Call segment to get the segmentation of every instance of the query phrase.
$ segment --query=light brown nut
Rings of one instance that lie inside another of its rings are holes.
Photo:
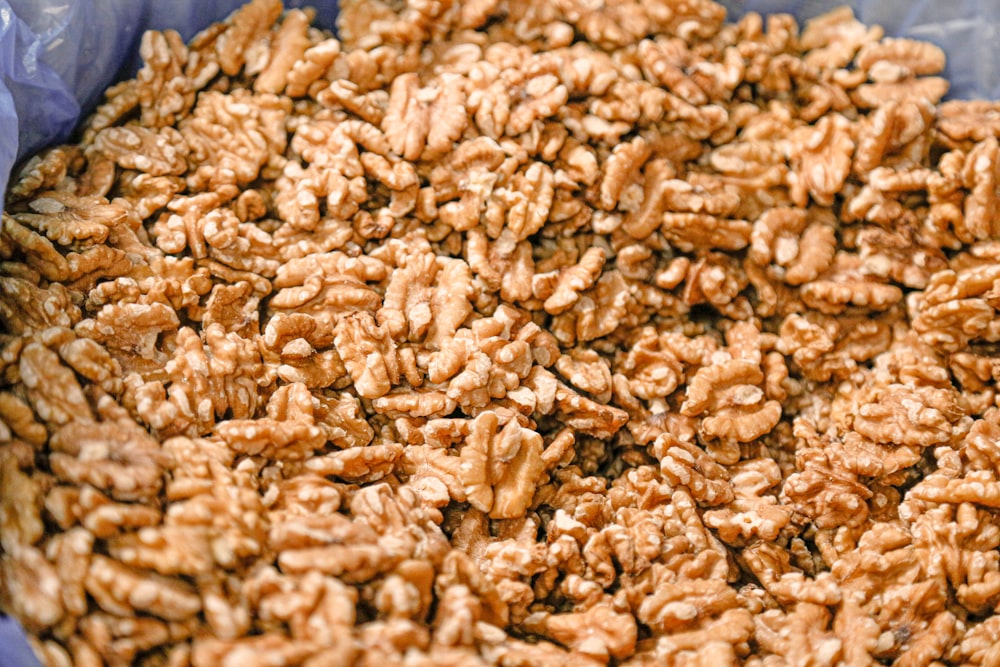
[[[644,138],[638,137],[631,141],[621,144],[614,149],[605,167],[605,173],[600,185],[599,205],[606,210],[612,210],[618,203],[623,190],[630,180],[633,174],[640,169],[652,151]]]
[[[484,412],[474,420],[467,439],[460,451],[461,465],[459,476],[470,504],[496,518],[516,518],[522,516],[532,499],[535,487],[543,471],[541,435],[523,428],[514,420],[509,421],[503,428],[499,428],[499,419],[495,413]]]
[[[281,25],[274,36],[267,64],[254,83],[254,90],[263,93],[281,93],[285,88],[288,76],[295,63],[301,59],[312,44],[307,33],[308,28],[313,16],[311,12],[294,9],[289,11],[283,16]]]
[[[637,631],[634,619],[629,615],[616,613],[605,604],[597,604],[585,612],[550,615],[542,611],[526,620],[530,627],[537,627],[540,632],[563,644],[567,644],[580,653],[600,659],[605,659],[609,656],[620,658],[626,657],[634,652]]]
[[[180,581],[140,575],[103,556],[96,555],[92,558],[86,581],[87,591],[103,609],[111,613],[127,616],[138,610],[145,611],[165,620],[179,621],[191,617],[201,610],[201,599],[192,591],[187,589]]]
[[[50,327],[71,327],[81,319],[79,308],[71,302],[71,294],[66,288],[57,283],[51,285],[46,289],[39,288],[33,281],[3,275],[0,279],[0,320],[10,332],[17,334],[25,334],[46,329]]]
[[[399,374],[396,347],[386,331],[379,327],[370,313],[353,313],[340,318],[336,326],[335,342],[337,350],[353,380],[356,391],[364,398],[377,398],[386,394],[399,380]]]
[[[867,500],[873,494],[866,486],[856,481],[856,476],[847,471],[833,471],[826,456],[821,449],[807,449],[797,456],[797,466],[802,471],[789,476],[781,491],[795,510],[809,516],[818,527],[829,528],[840,526],[859,526],[868,516]]]
[[[143,60],[143,66],[136,75],[136,93],[142,125],[156,128],[169,127],[189,112],[194,103],[196,91],[219,70],[216,62],[200,67],[197,56],[192,59],[187,47],[178,33],[172,30],[144,32],[140,43],[139,52]],[[196,74],[197,80],[190,77]]]
[[[176,175],[183,174],[187,169],[186,157],[188,149],[181,134],[171,127],[166,127],[157,132],[141,127],[128,126],[108,128],[97,134],[94,139],[93,149],[113,161],[123,169],[133,169],[153,176]]]
[[[208,667],[212,665],[224,664],[228,661],[238,661],[245,664],[261,666],[274,663],[285,664],[302,663],[319,651],[321,646],[315,642],[296,640],[275,633],[265,635],[228,640],[209,637],[196,640],[192,645],[191,664],[195,667]]]
[[[799,209],[771,209],[755,221],[751,236],[749,256],[755,263],[765,266],[772,264],[778,267],[778,277],[791,285],[800,285],[816,279],[831,266],[836,248],[836,240],[833,226],[817,221],[807,225],[806,212]]]
[[[860,318],[856,320],[841,316],[836,318],[808,312],[805,316],[791,314],[782,323],[777,348],[783,354],[790,355],[806,377],[820,381],[828,381],[833,375],[844,376],[849,374],[859,363],[870,359],[889,348],[891,332],[890,322],[877,319]]]
[[[93,413],[84,396],[81,388],[70,369],[63,365],[55,353],[38,343],[30,343],[21,353],[19,363],[19,374],[27,390],[27,396],[34,410],[44,421],[63,426],[75,420],[87,421]]]
[[[139,104],[139,86],[136,80],[128,80],[116,84],[105,91],[106,102],[98,107],[90,118],[84,123],[82,137],[84,145],[89,143],[97,132],[113,125],[132,110]]]
[[[852,98],[860,108],[875,108],[886,102],[929,102],[936,105],[947,92],[950,86],[946,79],[929,76],[882,83],[864,84],[858,87],[852,94]],[[897,72],[892,72],[893,78]]]
[[[707,618],[721,614],[736,607],[738,603],[735,591],[718,581],[704,580],[693,580],[660,585],[652,596],[645,598],[637,613],[638,618],[644,623],[665,633],[683,629],[687,626],[695,625]]]
[[[0,596],[5,608],[12,611],[29,632],[41,633],[55,625],[61,620],[65,612],[62,595],[62,585],[57,571],[40,550],[34,547],[18,545],[15,549],[0,556]]]
[[[938,74],[944,67],[945,55],[940,48],[929,42],[919,42],[915,40],[887,38],[879,42],[870,42],[861,48],[855,59],[855,64],[862,69],[869,70],[886,63],[895,65],[905,70],[907,74],[920,75]]]
[[[665,434],[654,442],[652,450],[654,454],[660,461],[660,469],[665,478],[674,485],[686,487],[693,498],[703,505],[713,506],[730,503],[734,498],[734,489],[727,471],[702,450],[691,444]]]
[[[239,193],[235,189],[225,190],[232,186],[245,186],[252,182],[271,158],[271,151],[283,152],[287,144],[287,135],[284,127],[285,119],[291,107],[289,100],[268,94],[254,95],[247,91],[241,90],[227,96],[213,91],[202,92],[192,113],[179,124],[179,129],[190,150],[188,161],[199,166],[188,172],[186,178],[189,188],[195,192],[213,190],[219,192],[230,192],[232,197]]]
[[[952,426],[964,413],[957,403],[953,392],[931,387],[910,388],[898,385],[890,385],[884,389],[872,392],[865,404],[860,406],[854,421],[854,429],[862,435],[876,442],[918,446],[925,447],[949,441],[952,436]]]
[[[606,403],[611,399],[612,385],[611,372],[607,362],[594,351],[574,347],[568,354],[561,355],[556,361],[555,368],[570,385],[594,397],[597,402]]]
[[[3,529],[3,533],[0,537],[0,542],[5,552],[14,553],[18,548],[34,545],[42,536],[44,529],[40,513],[42,497],[42,489],[35,484],[30,477],[21,471],[19,463],[13,455],[0,452],[0,480],[5,491],[4,496],[0,501],[0,525]]]
[[[79,149],[64,146],[49,149],[27,160],[16,176],[12,180],[7,196],[10,202],[31,196],[40,191],[52,189],[67,176],[67,171],[81,155]]]
[[[364,447],[352,447],[320,456],[315,456],[302,463],[304,470],[324,475],[333,475],[349,481],[364,482],[372,482],[382,479],[391,473],[403,450],[402,446],[397,443],[374,444]]]
[[[285,93],[291,97],[301,97],[306,93],[310,85],[319,79],[341,53],[340,41],[330,38],[309,47],[286,75],[286,84]]]
[[[886,310],[901,300],[903,296],[902,290],[894,285],[858,280],[824,280],[820,279],[807,283],[802,287],[801,294],[803,302],[810,307],[827,314],[836,314],[844,312],[848,307],[855,306],[881,311]]]
[[[798,163],[798,169],[790,175],[793,200],[800,206],[805,206],[807,195],[821,205],[832,205],[834,194],[840,191],[849,172],[855,144],[850,135],[849,123],[842,115],[824,116],[814,128],[800,130],[791,152]]]
[[[709,413],[702,420],[701,430],[708,436],[741,442],[753,440],[770,431],[777,423],[781,415],[781,406],[777,401],[767,400],[762,389],[757,386],[763,379],[763,374],[757,366],[748,361],[732,360],[718,365],[708,366],[699,370],[691,380],[681,412],[689,417]]]
[[[942,133],[954,142],[979,142],[990,136],[996,136],[995,128],[995,116],[994,103],[981,100],[950,100],[939,105],[938,110],[939,117],[937,125]]]
[[[265,38],[267,32],[281,14],[282,6],[279,0],[254,0],[230,16],[225,29],[215,40],[216,51],[222,71],[229,76],[237,74],[246,62],[247,52],[257,41]]]
[[[866,27],[856,19],[852,10],[845,6],[826,13],[808,21],[800,37],[803,48],[807,50],[806,59],[807,63],[835,67],[844,67],[850,63],[858,49],[865,44],[877,41],[882,38],[883,32],[881,27]]]
[[[202,526],[173,525],[144,528],[134,533],[124,533],[109,539],[109,553],[121,563],[137,568],[146,568],[164,575],[184,575],[193,576],[210,574],[217,565],[212,551],[221,552],[225,547],[225,541],[211,530]]]
[[[142,37],[138,78],[117,86],[81,131],[82,142],[30,161],[8,197],[0,237],[0,605],[27,626],[36,650],[54,664],[457,664],[713,665],[990,663],[999,590],[996,400],[1000,246],[996,242],[996,105],[937,101],[946,89],[937,47],[887,39],[843,9],[815,19],[800,33],[791,16],[748,14],[730,25],[712,0],[508,2],[426,3],[343,0],[339,41],[309,24],[313,13],[258,0],[185,44],[170,30]]]
[[[731,467],[731,486],[735,495],[733,501],[724,509],[707,511],[704,516],[705,525],[718,531],[719,537],[728,544],[741,544],[755,539],[774,540],[789,523],[793,513],[791,509],[782,505],[777,497],[768,494],[768,490],[782,481],[781,474],[777,464],[768,459],[752,459]]]
[[[991,472],[977,471],[958,479],[948,479],[942,476],[928,476],[910,491],[914,498],[939,503],[973,503],[988,507],[995,507],[1000,501],[1000,485]]]
[[[579,299],[581,293],[591,288],[600,276],[606,259],[606,252],[601,248],[589,248],[575,265],[561,270],[550,293],[547,289],[542,292],[535,290],[535,298],[544,298],[543,306],[548,313],[555,315],[563,312],[572,307]]]

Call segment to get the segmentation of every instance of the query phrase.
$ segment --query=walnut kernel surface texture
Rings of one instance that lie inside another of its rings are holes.
[[[185,43],[172,31],[145,34],[138,77],[114,86],[72,144],[51,149],[27,163],[7,194],[0,245],[0,609],[19,618],[45,666],[640,666],[1000,665],[1000,104],[947,101],[941,50],[861,25],[845,8],[798,27],[789,16],[747,16],[734,24],[709,0],[440,0],[344,0],[337,39],[311,27],[312,13],[257,0]]]

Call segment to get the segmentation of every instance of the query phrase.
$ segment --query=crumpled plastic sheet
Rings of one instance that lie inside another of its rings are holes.
[[[106,87],[116,79],[132,76],[139,67],[138,44],[143,29],[176,29],[186,41],[199,30],[241,6],[246,0],[0,0],[0,205],[14,164],[49,144],[67,140],[82,114],[92,112]],[[1000,66],[993,53],[1000,31],[1000,2],[994,0],[737,0],[720,0],[734,20],[751,10],[763,14],[789,11],[800,22],[848,3],[862,23],[883,25],[887,35],[931,41],[944,49],[949,56],[945,75],[951,82],[949,97],[999,99],[1000,95]],[[0,667],[37,667],[16,622],[0,614]],[[317,8],[317,26],[333,30],[336,15],[337,0],[285,0],[286,7],[311,6]]]

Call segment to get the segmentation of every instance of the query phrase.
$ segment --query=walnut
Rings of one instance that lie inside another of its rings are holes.
[[[791,613],[785,614],[778,610],[770,610],[755,618],[756,630],[755,636],[769,652],[781,656],[790,661],[814,660],[821,664],[835,664],[840,659],[843,643],[829,628],[831,617],[826,608],[816,604],[798,603]],[[794,631],[783,631],[784,628],[794,628]]]
[[[850,135],[848,122],[843,116],[835,114],[823,117],[815,127],[799,130],[791,152],[799,167],[790,174],[791,195],[796,204],[805,207],[808,195],[818,204],[828,206],[833,205],[833,195],[840,191],[849,172],[855,144]]]
[[[781,482],[780,471],[776,463],[767,459],[755,459],[741,462],[730,468],[731,484],[733,500],[727,504],[725,509],[707,511],[704,516],[705,525],[718,531],[720,539],[729,544],[736,544],[758,538],[766,541],[775,540],[792,518],[792,510],[782,505],[775,496],[767,495],[766,491]]]
[[[246,186],[255,179],[274,153],[282,154],[288,141],[283,124],[291,105],[287,100],[271,95],[254,95],[239,89],[228,96],[209,90],[200,95],[196,105],[189,116],[179,123],[179,129],[190,150],[188,157],[189,164],[200,165],[194,170],[189,172],[186,178],[189,188],[193,191],[217,190],[226,185]]]
[[[860,254],[866,269],[870,274],[889,278],[895,282],[914,288],[926,288],[932,276],[946,267],[946,260],[939,251],[917,245],[914,241],[912,233],[905,229],[893,233],[877,228],[867,228],[859,231],[857,238]]]
[[[266,66],[260,73],[254,83],[254,91],[266,93],[280,93],[285,87],[289,73],[296,62],[301,59],[312,44],[307,33],[313,14],[300,10],[291,10],[284,15],[280,27],[275,34]]]
[[[68,486],[58,486],[51,490],[46,498],[46,510],[55,517],[61,526],[72,526],[77,520],[94,537],[105,539],[120,533],[122,529],[134,529],[159,525],[162,520],[162,513],[154,508],[139,504],[115,502],[94,487],[86,486],[80,491]]]
[[[1000,651],[997,647],[997,628],[998,622],[992,617],[982,622],[971,625],[960,644],[961,658],[973,663],[978,661],[984,664],[989,660],[994,658]]]
[[[104,94],[107,101],[97,107],[93,115],[86,119],[82,128],[82,143],[85,145],[91,141],[96,133],[113,125],[136,107],[139,103],[139,91],[140,87],[137,80],[130,80],[120,82],[110,87]]]
[[[941,503],[963,503],[972,502],[991,507],[1000,500],[997,494],[1000,489],[991,473],[984,471],[976,471],[958,479],[949,479],[943,476],[928,477],[924,480],[911,492],[914,498]]]
[[[339,354],[352,378],[356,391],[364,398],[376,398],[385,395],[393,385],[399,382],[398,364],[395,347],[387,332],[377,325],[369,313],[357,313],[345,316],[338,321],[335,331],[335,343]]]
[[[172,30],[145,32],[142,37],[139,51],[144,63],[136,75],[136,93],[142,125],[159,128],[171,126],[189,112],[194,103],[196,91],[218,72],[218,63],[201,61],[200,54],[192,55],[178,33]]]
[[[555,368],[567,381],[570,385],[592,396],[600,403],[607,403],[611,400],[612,388],[612,381],[610,368],[605,360],[592,350],[575,348],[562,355],[556,361]]]
[[[920,163],[914,158],[925,150],[929,135],[934,123],[934,107],[922,99],[903,102],[888,101],[878,107],[860,127],[854,158],[854,171],[859,174],[868,173],[882,164],[912,166]]]
[[[639,336],[625,357],[616,364],[616,370],[627,374],[629,378],[629,389],[632,394],[640,398],[648,400],[667,397],[677,389],[683,378],[684,367],[682,363],[683,355],[678,355],[673,346],[673,337],[668,334],[657,335],[653,327],[646,327],[639,332]]]
[[[62,618],[65,612],[61,593],[61,581],[55,568],[46,558],[42,551],[34,547],[26,545],[18,545],[11,551],[0,556],[0,593],[5,609],[10,609],[28,630],[39,633],[57,624]]]
[[[634,650],[637,631],[635,621],[628,615],[616,613],[606,606],[598,604],[583,613],[555,614],[551,615],[541,612],[526,619],[527,626],[539,628],[540,633],[572,648],[585,655],[605,660],[609,656],[620,658],[628,657]]]
[[[188,150],[181,134],[171,127],[164,127],[157,133],[142,127],[127,126],[110,128],[99,132],[95,137],[91,148],[96,152],[115,162],[120,168],[133,169],[153,176],[176,175],[183,174],[187,169],[186,157]]]
[[[859,107],[866,108],[872,108],[888,101],[903,102],[919,102],[928,101],[935,104],[947,93],[949,86],[948,80],[938,77],[925,77],[904,79],[900,81],[894,80],[898,73],[890,68],[890,81],[861,85],[853,93],[852,98]]]
[[[953,142],[979,142],[990,136],[996,136],[996,105],[990,102],[977,100],[950,100],[939,105],[937,128],[949,140]]]
[[[0,277],[0,319],[6,330],[16,334],[25,334],[46,329],[50,327],[71,327],[81,319],[79,308],[73,303],[71,293],[56,282],[47,288],[40,288],[37,284],[39,280],[28,280],[6,275]]]
[[[202,435],[210,431],[217,418],[229,412],[234,419],[246,418],[255,412],[259,397],[257,387],[269,383],[256,346],[234,333],[226,333],[221,324],[214,323],[202,332],[203,339],[192,329],[185,327],[178,330],[173,358],[163,367],[167,377],[164,382],[150,382],[141,388],[135,407],[143,421],[166,433],[177,434]]]
[[[542,439],[538,434],[523,428],[513,419],[500,429],[496,413],[484,412],[476,418],[471,426],[467,440],[460,450],[461,467],[459,476],[471,505],[495,518],[515,518],[521,516],[531,502],[535,483],[539,480],[542,470]]]
[[[219,65],[224,73],[231,76],[237,74],[246,62],[248,53],[257,41],[267,38],[267,32],[280,15],[283,8],[279,0],[254,0],[231,15],[226,22],[225,28],[215,40],[215,50],[219,60]]]
[[[325,444],[324,432],[316,423],[313,411],[313,397],[302,383],[281,386],[268,400],[266,418],[254,419],[230,419],[216,426],[215,433],[237,452],[253,456],[264,456],[271,460],[305,459]]]
[[[964,413],[957,403],[953,392],[931,387],[909,388],[895,383],[868,392],[854,419],[853,427],[860,434],[876,442],[927,447],[936,444],[950,441],[953,436],[953,426]]]
[[[867,501],[873,493],[864,485],[857,481],[857,474],[850,471],[835,470],[828,455],[821,448],[807,448],[796,456],[796,467],[801,471],[788,477],[781,491],[795,510],[811,517],[818,527],[827,528],[844,525],[857,526],[864,522],[868,514]]]
[[[4,455],[0,461],[0,472],[5,488],[12,489],[18,494],[11,493],[0,505],[0,523],[3,527],[3,536],[0,540],[5,552],[13,553],[21,546],[30,546],[36,543],[42,536],[44,529],[40,512],[42,496],[42,490],[32,483],[32,479],[21,471],[17,460],[12,455]],[[20,499],[18,503],[12,502],[15,497]]]
[[[778,401],[768,400],[759,385],[764,378],[759,366],[743,359],[732,359],[719,364],[701,368],[691,380],[680,412],[688,416],[697,416],[707,413],[702,419],[700,429],[706,437],[719,438],[725,441],[745,442],[753,440],[770,431],[777,423],[781,415],[781,407]]]
[[[704,451],[691,444],[665,434],[657,438],[652,447],[652,452],[660,461],[661,474],[674,485],[685,486],[693,498],[703,505],[713,506],[731,503],[734,498],[734,491],[726,470]]]
[[[790,176],[779,147],[768,142],[759,142],[739,141],[723,145],[714,150],[709,158],[712,168],[720,174],[723,183],[730,183],[750,188],[771,188],[782,183]],[[689,189],[682,186],[674,186],[682,192]],[[702,204],[696,198],[692,203]]]
[[[860,264],[860,259],[842,255],[835,258],[831,271],[833,275],[828,278],[823,277],[803,285],[800,292],[803,302],[808,306],[826,314],[841,314],[849,308],[858,306],[871,309],[877,312],[887,310],[903,298],[902,290],[896,286],[857,275],[856,265]]]
[[[260,636],[226,640],[211,638],[196,640],[192,647],[191,664],[198,667],[216,664],[223,664],[227,661],[237,660],[248,661],[252,664],[262,665],[276,662],[285,664],[298,662],[303,663],[318,653],[321,646],[315,643],[293,640],[278,634],[269,634]]]
[[[749,258],[761,266],[773,265],[775,276],[791,285],[800,285],[816,279],[832,265],[836,246],[834,228],[820,220],[807,224],[807,212],[800,209],[776,208],[766,212],[755,221],[750,241]]]
[[[63,180],[82,155],[81,151],[76,147],[61,146],[45,150],[38,155],[28,159],[11,181],[7,194],[7,202],[14,202],[31,196],[38,192],[53,189]]]
[[[20,353],[18,368],[20,379],[24,384],[28,400],[36,414],[43,420],[58,426],[62,426],[78,420],[85,423],[93,414],[80,386],[70,369],[61,363],[56,353],[38,343],[29,343]]]
[[[49,240],[62,246],[70,246],[76,242],[102,242],[108,237],[109,229],[119,224],[127,214],[127,209],[121,204],[109,203],[103,197],[93,196],[78,197],[70,193],[54,191],[42,194],[30,203],[26,212],[15,214],[14,218],[19,222],[43,235]]]
[[[882,38],[883,32],[879,26],[867,27],[856,19],[852,10],[845,6],[826,13],[808,21],[800,37],[802,47],[807,51],[805,58],[807,63],[836,68],[847,66],[853,59],[859,48],[868,43],[876,42]]]
[[[162,486],[163,463],[158,444],[140,428],[122,415],[104,422],[70,422],[54,433],[51,439],[53,450],[51,465],[56,476],[74,484],[89,483],[99,489],[107,490],[112,497],[123,500],[145,499],[157,494]]]
[[[560,270],[549,288],[544,284],[548,282],[546,274],[536,274],[533,282],[542,285],[541,289],[532,287],[536,298],[544,299],[543,307],[548,313],[556,315],[572,307],[580,299],[580,293],[590,289],[600,276],[605,260],[605,251],[601,248],[590,248],[583,255],[577,264]]]
[[[997,365],[1000,244],[996,243],[997,110],[991,102],[937,102],[947,89],[939,48],[863,26],[847,8],[814,19],[800,32],[791,16],[748,14],[732,25],[712,0],[531,3],[525,0],[436,3],[345,0],[338,18],[342,42],[310,24],[315,13],[256,0],[184,44],[175,31],[145,33],[137,77],[112,88],[73,146],[56,147],[27,162],[7,196],[0,241],[0,603],[26,627],[35,651],[50,664],[549,664],[710,665],[990,663],[1000,596]]]
[[[487,137],[480,137],[469,141],[462,142],[449,158],[449,168],[438,168],[431,172],[431,182],[437,194],[439,205],[438,211],[442,221],[459,231],[470,229],[478,224],[484,208],[492,194],[498,180],[498,174],[493,172],[504,162],[505,156],[499,144]],[[459,197],[457,201],[440,202]]]
[[[989,137],[972,148],[968,155],[962,176],[965,185],[970,191],[965,201],[964,212],[964,236],[979,240],[991,237],[994,233],[997,224],[993,210],[993,192],[997,179],[995,166],[1000,146],[995,137]]]
[[[704,214],[671,212],[663,215],[662,232],[672,245],[685,252],[693,252],[699,249],[710,248],[718,248],[724,250],[739,250],[745,247],[749,242],[751,231],[751,224],[744,220],[723,219]]]
[[[748,610],[736,608],[725,611],[718,618],[712,619],[691,630],[678,632],[662,636],[657,639],[653,653],[655,658],[661,660],[678,655],[683,651],[700,651],[716,642],[720,642],[736,648],[748,640],[754,633],[754,617]]]
[[[992,270],[987,267],[976,267],[959,272],[944,270],[934,275],[923,294],[913,299],[910,305],[914,330],[920,333],[923,340],[945,351],[956,351],[972,340],[982,337],[989,339],[991,324],[994,318],[993,308],[982,296],[991,287],[994,279]]]
[[[930,43],[906,39],[887,38],[879,42],[868,43],[861,48],[855,59],[855,65],[869,71],[884,64],[897,66],[904,71],[903,76],[937,74],[944,68],[945,54],[940,48]]]
[[[87,591],[106,612],[129,616],[135,610],[143,610],[166,620],[183,620],[199,612],[201,608],[201,599],[192,591],[188,590],[178,581],[171,581],[160,578],[144,578],[108,558],[96,555],[92,559],[85,583]]]
[[[782,323],[776,348],[783,354],[790,355],[805,377],[822,382],[828,381],[832,376],[847,376],[857,368],[857,364],[871,359],[888,348],[891,342],[891,320],[862,318],[834,317],[811,312],[804,315],[790,314]]]
[[[313,319],[322,331],[331,330],[337,315],[355,310],[375,311],[381,303],[381,298],[366,282],[384,279],[386,271],[385,263],[368,257],[352,258],[338,251],[328,253],[312,254],[305,257],[292,259],[281,265],[273,282],[276,292],[268,304],[271,311],[296,311]]]

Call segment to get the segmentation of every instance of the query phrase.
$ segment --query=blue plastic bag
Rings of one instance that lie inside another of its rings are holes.
[[[176,29],[186,41],[199,30],[241,6],[244,0],[0,0],[0,206],[13,165],[47,145],[67,139],[83,113],[89,113],[99,101],[105,88],[118,76],[131,76],[138,69],[138,43],[144,29]],[[764,14],[784,11],[792,13],[800,22],[847,3],[863,23],[883,25],[887,35],[911,37],[932,42],[944,48],[949,57],[945,76],[951,81],[950,98],[1000,98],[1000,71],[991,52],[1000,23],[1000,0],[961,0],[946,3],[935,0],[721,0],[734,19],[751,10]],[[37,665],[16,622],[0,614],[0,667],[33,667]],[[287,7],[315,6],[318,26],[333,30],[337,0],[284,0]]]

